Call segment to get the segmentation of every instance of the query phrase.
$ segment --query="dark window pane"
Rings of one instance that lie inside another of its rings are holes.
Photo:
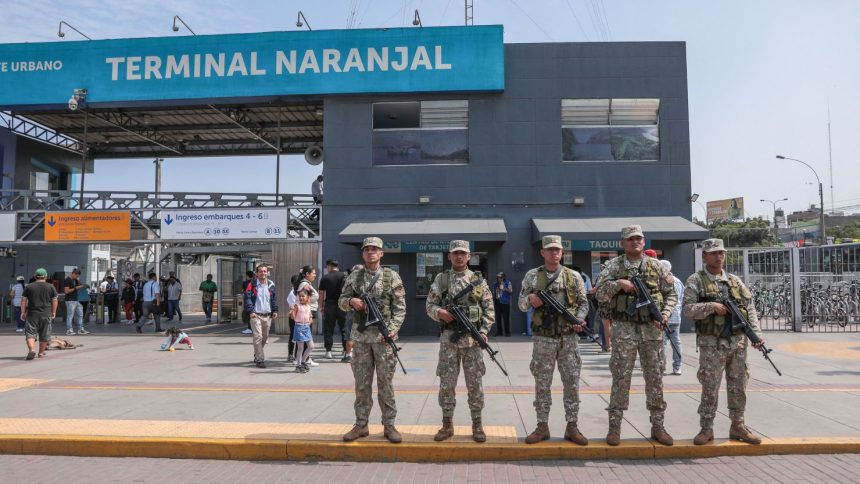
[[[562,128],[563,142],[563,150],[564,160],[569,161],[599,161],[612,160],[611,143],[611,137],[609,127],[583,128]]]
[[[374,165],[406,165],[468,163],[469,159],[468,146],[468,129],[435,129],[433,130],[403,130],[373,131],[373,137],[372,156]]]
[[[373,145],[372,149],[373,157],[373,163],[376,165],[400,165],[421,164],[421,141],[420,131],[416,130],[399,130],[395,131],[373,131]]]
[[[647,160],[659,160],[660,156],[659,149],[659,140],[657,126],[651,127],[615,127],[611,128],[612,148],[613,159],[626,161]]]
[[[468,129],[456,129],[446,130],[439,129],[435,130],[421,130],[421,148],[423,164],[450,163],[468,163],[469,159],[468,144]]]
[[[373,129],[395,129],[420,128],[420,102],[397,102],[395,103],[375,103],[373,106]]]

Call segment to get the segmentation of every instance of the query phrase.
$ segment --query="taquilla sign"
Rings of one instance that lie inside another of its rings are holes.
[[[503,26],[446,27],[281,32],[44,43],[0,44],[0,107],[65,104],[75,89],[87,89],[87,103],[116,103],[158,100],[180,100],[293,95],[464,91],[500,91],[504,89]]]

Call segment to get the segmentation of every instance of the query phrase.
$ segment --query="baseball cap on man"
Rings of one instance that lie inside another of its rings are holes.
[[[81,272],[79,268],[75,268],[72,270],[72,274],[73,273],[81,274]]]
[[[38,277],[47,277],[47,273],[46,269],[42,268],[38,268],[35,272],[35,276]]]
[[[16,281],[25,281],[25,278],[22,276],[17,276]]]
[[[713,252],[721,251],[725,252],[726,250],[723,243],[723,239],[714,238],[705,240],[702,244],[702,251],[706,253]]]
[[[640,225],[630,225],[622,228],[621,233],[622,239],[626,239],[637,236],[644,237],[644,234],[642,230]]]
[[[470,252],[470,243],[465,240],[452,240],[449,244],[449,253],[460,251],[463,252]]]
[[[542,238],[542,248],[546,249],[549,248],[557,248],[562,249],[562,240],[560,235],[547,235]]]
[[[363,240],[362,249],[366,247],[376,247],[382,249],[383,247],[383,242],[381,238],[377,237],[368,237]]]

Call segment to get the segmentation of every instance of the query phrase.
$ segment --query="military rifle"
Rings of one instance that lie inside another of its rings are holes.
[[[573,315],[558,301],[545,289],[534,292],[541,300],[546,310],[548,316],[561,316],[569,323],[580,326],[590,340],[597,344],[602,346],[594,334],[588,327],[586,321],[578,319]]]
[[[723,298],[719,301],[728,309],[729,317],[723,327],[723,331],[719,337],[731,338],[731,335],[737,330],[741,329],[753,345],[757,345],[762,342],[753,329],[746,317],[744,317],[735,301],[729,298]],[[774,350],[767,348],[763,343],[758,349],[762,352],[763,356],[773,367],[779,376],[783,375],[771,359],[768,354]]]
[[[669,340],[675,352],[679,355],[681,354],[680,350],[672,339],[670,330],[667,324],[663,324],[663,318],[662,313],[653,299],[649,290],[644,280],[641,276],[633,276],[630,280],[634,285],[637,295],[637,300],[631,303],[626,312],[631,317],[635,316],[640,308],[647,306],[649,310],[649,315],[652,320],[658,322]]]
[[[394,355],[398,362],[404,374],[408,374],[399,356],[400,349],[396,344],[390,333],[387,325],[375,299],[367,294],[363,294],[362,299],[365,306],[367,315],[366,327],[374,325],[378,325],[379,332],[384,340],[392,350]]]
[[[460,326],[461,330],[454,333],[451,337],[452,342],[457,342],[462,336],[469,335],[479,344],[479,346],[489,354],[491,360],[498,366],[505,376],[509,376],[507,372],[495,357],[498,352],[497,350],[493,350],[478,329],[470,320],[468,316],[460,306],[454,304],[444,307],[453,317],[456,323]]]

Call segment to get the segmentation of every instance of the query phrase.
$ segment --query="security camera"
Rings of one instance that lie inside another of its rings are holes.
[[[68,102],[68,106],[69,110],[73,111],[77,110],[79,106],[78,101],[73,95],[69,100]]]

